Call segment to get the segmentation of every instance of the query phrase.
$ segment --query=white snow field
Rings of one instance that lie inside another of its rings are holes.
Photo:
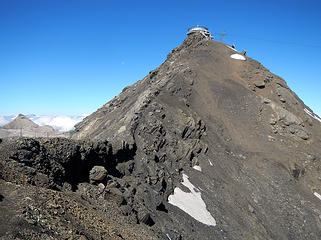
[[[212,226],[217,225],[215,220],[210,213],[206,208],[206,205],[201,196],[201,192],[189,181],[189,177],[183,173],[183,180],[182,184],[190,190],[190,192],[183,192],[180,188],[176,187],[173,194],[169,196],[168,201],[171,204],[179,208],[201,223]]]

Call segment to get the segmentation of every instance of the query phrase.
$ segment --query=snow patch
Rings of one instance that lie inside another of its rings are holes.
[[[200,166],[196,165],[192,167],[194,168],[193,169],[197,170],[198,171],[202,172],[202,170]]]
[[[243,61],[247,59],[242,55],[238,54],[237,54],[232,54],[230,57],[237,60],[242,60]]]
[[[179,208],[201,223],[212,226],[217,225],[215,220],[210,213],[206,208],[206,205],[201,196],[201,192],[189,181],[189,177],[183,173],[183,180],[182,184],[190,190],[189,193],[182,191],[180,188],[176,187],[173,194],[168,197],[168,202],[173,205]]]
[[[304,112],[313,118],[320,122],[321,122],[321,118],[317,116],[317,115],[305,108],[304,111]]]
[[[121,126],[118,131],[118,133],[124,132],[126,130],[126,126]]]
[[[314,194],[317,198],[321,200],[321,195],[316,192],[314,192]]]
[[[209,160],[208,159],[210,166],[213,166],[212,162]]]

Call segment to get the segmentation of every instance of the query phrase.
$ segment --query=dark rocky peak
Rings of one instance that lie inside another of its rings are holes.
[[[197,46],[200,42],[208,41],[212,40],[211,39],[205,36],[200,33],[194,33],[192,34],[187,36],[187,37],[180,46],[177,47],[173,49],[171,54],[167,55],[170,57],[173,54],[180,52],[180,51],[185,49],[186,50]]]
[[[73,138],[108,139],[113,146],[113,151],[133,152],[130,163],[133,168],[132,176],[145,179],[142,187],[137,190],[147,209],[157,209],[147,214],[157,225],[161,203],[165,203],[166,211],[175,211],[178,215],[174,218],[182,224],[176,227],[190,238],[193,231],[189,220],[184,220],[187,215],[196,216],[182,206],[174,207],[176,196],[173,187],[179,192],[182,175],[184,187],[194,183],[202,189],[202,198],[208,203],[207,208],[219,222],[220,227],[235,226],[245,235],[244,239],[264,236],[263,238],[276,238],[290,233],[288,228],[267,224],[263,226],[263,230],[251,220],[255,211],[259,211],[257,217],[269,213],[268,219],[276,218],[285,223],[298,221],[295,217],[284,217],[292,214],[292,210],[286,208],[286,201],[298,200],[296,193],[302,192],[301,198],[313,199],[313,192],[304,193],[313,187],[321,193],[321,186],[317,178],[320,161],[307,160],[306,155],[320,156],[320,150],[317,146],[321,141],[321,125],[306,112],[307,107],[290,89],[284,80],[270,72],[259,63],[234,49],[229,45],[210,39],[199,33],[195,33],[188,36],[183,43],[171,52],[164,63],[135,84],[124,89],[122,93],[77,125]],[[218,238],[239,239],[239,235],[226,227],[226,236],[221,235],[216,228],[206,228],[204,224],[203,239],[213,238],[213,234]],[[318,233],[311,217],[310,222],[311,232]],[[282,209],[287,214],[272,213],[270,209]],[[300,187],[289,182],[293,180],[303,182]],[[173,228],[164,223],[163,227],[175,232]],[[235,202],[239,202],[243,209],[235,208]],[[260,206],[258,198],[263,199],[266,204]],[[300,225],[295,225],[292,232],[296,232]],[[278,201],[281,192],[285,199]],[[312,185],[305,185],[304,181],[311,181]],[[252,210],[247,214],[246,205]],[[194,237],[200,237],[199,229]],[[204,215],[211,217],[203,208]],[[168,205],[169,195],[173,201]],[[244,220],[249,227],[244,229]],[[299,235],[290,235],[295,239]],[[203,219],[195,219],[203,223]],[[236,219],[242,219],[242,224]],[[178,208],[186,210],[180,212]]]

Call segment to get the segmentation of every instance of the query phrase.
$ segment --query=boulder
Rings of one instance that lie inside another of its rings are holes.
[[[132,172],[134,168],[134,161],[132,160],[128,160],[130,161],[119,163],[117,164],[116,169],[123,175],[130,175]]]
[[[254,85],[258,88],[264,88],[265,86],[265,82],[263,81],[258,81],[254,82]]]
[[[308,133],[301,129],[300,129],[295,132],[296,136],[297,136],[304,140],[308,140],[309,138],[309,137]]]
[[[98,183],[102,181],[106,178],[107,174],[107,170],[102,166],[95,166],[90,170],[89,175],[90,183]]]

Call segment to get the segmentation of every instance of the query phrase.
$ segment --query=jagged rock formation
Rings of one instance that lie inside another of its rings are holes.
[[[79,195],[100,214],[109,214],[110,208],[106,207],[107,202],[114,203],[118,208],[121,221],[128,221],[128,232],[133,234],[133,225],[145,234],[145,239],[262,239],[318,239],[321,234],[321,195],[320,169],[321,165],[321,124],[318,117],[291,91],[284,80],[273,74],[256,61],[243,56],[226,44],[210,40],[197,33],[188,37],[183,44],[172,51],[162,65],[132,86],[124,88],[123,92],[77,125],[72,140],[31,140],[5,141],[0,144],[0,152],[6,152],[1,159],[2,166],[1,177],[7,181],[18,183],[21,178],[8,173],[21,173],[23,167],[29,183],[36,184],[33,179],[35,168],[45,181],[38,181],[42,187],[58,190],[70,198]],[[87,239],[98,239],[99,234],[82,230]],[[99,176],[99,180],[90,181],[90,174]],[[133,237],[126,238],[123,231],[120,235],[127,239],[140,239]],[[116,225],[120,222],[113,218],[112,224]],[[106,231],[112,239],[117,237]],[[82,222],[74,215],[74,221]]]
[[[122,176],[115,167],[118,156],[113,156],[108,142],[73,141],[68,139],[60,138],[46,139],[42,138],[36,139],[22,138],[17,140],[4,139],[0,145],[0,192],[3,198],[0,204],[1,213],[0,224],[0,239],[117,239],[157,239],[145,225],[137,225],[137,213],[133,211],[134,199],[133,191],[139,180],[131,181],[131,186],[127,185],[131,176]],[[105,166],[109,175],[99,179],[103,184],[98,186],[90,184],[91,170],[97,166]]]

